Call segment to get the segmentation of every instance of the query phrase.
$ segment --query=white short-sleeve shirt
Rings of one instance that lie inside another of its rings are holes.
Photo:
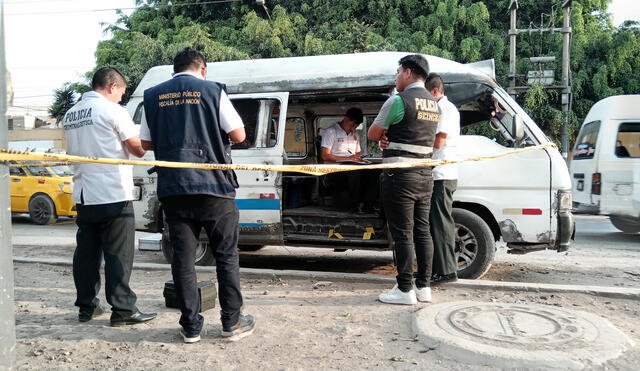
[[[232,104],[232,103],[225,91],[221,92],[219,107],[219,121],[220,127],[225,133],[229,133],[234,130],[244,127],[242,120]],[[152,141],[148,125],[145,114],[143,109],[140,125],[140,140]],[[175,77],[186,74],[202,79],[202,76],[191,72],[182,72],[174,75],[173,77]]]
[[[123,142],[138,135],[138,129],[125,108],[108,100],[98,92],[92,91],[83,94],[82,99],[67,112],[63,121],[67,144],[67,153],[71,155],[120,159],[129,159],[129,154]],[[73,193],[72,198],[74,202],[88,205],[105,204],[133,200],[133,170],[131,165],[114,165],[79,163],[74,165],[75,169]]]
[[[344,131],[340,125],[340,123],[337,123],[326,129],[322,135],[322,139],[321,146],[330,149],[332,154],[336,156],[351,156],[361,151],[359,141],[355,131],[349,134]]]
[[[440,119],[437,126],[436,133],[446,133],[447,135],[445,146],[434,150],[432,158],[437,159],[456,160],[458,155],[457,150],[457,142],[460,135],[460,114],[456,106],[452,103],[444,96],[437,102],[441,112]],[[458,169],[457,164],[450,164],[435,167],[433,170],[434,180],[454,180],[458,179]]]

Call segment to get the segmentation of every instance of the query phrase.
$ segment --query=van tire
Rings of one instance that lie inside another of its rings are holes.
[[[28,207],[29,211],[30,218],[33,223],[40,225],[54,224],[57,220],[56,210],[53,202],[50,197],[44,194],[35,194],[29,201]]]
[[[619,216],[615,216],[610,216],[610,220],[614,227],[623,232],[630,234],[634,234],[640,232],[640,219],[631,217]]]
[[[470,211],[463,209],[454,208],[452,214],[456,225],[455,242],[455,252],[458,259],[458,277],[468,279],[476,279],[481,277],[490,269],[495,253],[495,243],[491,229],[481,217]]]
[[[196,250],[195,265],[202,266],[211,266],[215,265],[215,258],[213,254],[212,250],[208,241],[199,240]],[[174,252],[171,244],[168,225],[165,220],[162,235],[162,248],[163,254],[167,263],[172,264]]]
[[[241,251],[245,251],[250,252],[257,251],[263,248],[265,246],[263,245],[238,245],[238,249]]]

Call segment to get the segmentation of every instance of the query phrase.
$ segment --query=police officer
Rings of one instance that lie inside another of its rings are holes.
[[[157,195],[161,202],[173,249],[172,273],[182,313],[179,322],[182,327],[180,333],[185,343],[193,343],[199,341],[204,318],[199,314],[200,302],[196,284],[195,255],[200,229],[205,228],[215,258],[223,329],[222,336],[234,341],[251,334],[255,325],[253,316],[240,314],[243,303],[240,287],[238,247],[238,229],[239,213],[234,200],[238,185],[234,171],[225,170],[211,170],[158,168]],[[243,142],[246,135],[242,121],[225,92],[222,84],[206,80],[206,60],[201,52],[188,48],[178,52],[174,59],[174,74],[172,79],[144,91],[145,120],[141,128],[142,145],[146,149],[154,149],[156,160],[204,163],[231,164],[231,142]]]
[[[80,163],[75,166],[73,200],[77,205],[77,245],[73,259],[73,275],[77,293],[75,305],[79,307],[79,321],[87,322],[104,312],[96,296],[100,287],[100,267],[103,254],[105,262],[105,289],[107,302],[112,306],[111,326],[130,325],[148,321],[156,317],[156,313],[148,314],[141,313],[136,306],[136,296],[129,286],[134,254],[134,213],[132,204],[134,187],[131,165],[109,165]],[[137,129],[125,108],[119,105],[127,86],[124,76],[115,68],[106,67],[97,70],[92,79],[92,91],[83,94],[82,99],[67,112],[63,121],[69,154],[82,156],[127,159],[130,153],[140,158],[144,155]]]
[[[397,270],[397,283],[389,292],[378,295],[381,302],[393,304],[416,304],[418,300],[424,302],[431,302],[431,291],[429,285],[433,255],[433,246],[429,225],[430,202],[433,184],[432,168],[427,167],[390,169],[384,170],[381,176],[381,195],[389,229],[395,243],[394,248]],[[383,163],[407,163],[423,161],[432,155],[437,124],[440,115],[436,100],[425,88],[424,83],[429,72],[428,61],[420,55],[408,55],[400,59],[395,82],[398,94],[391,97],[384,103],[378,115],[368,130],[368,139],[377,141],[388,138],[388,145],[383,150]],[[414,286],[412,281],[413,275],[413,260],[414,252],[417,259],[418,270]]]

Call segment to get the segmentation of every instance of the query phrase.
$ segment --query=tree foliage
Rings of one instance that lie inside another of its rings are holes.
[[[443,57],[464,63],[491,58],[496,59],[496,73],[501,84],[507,85],[508,59],[509,0],[267,0],[268,13],[251,0],[219,4],[181,5],[202,2],[206,0],[137,0],[138,9],[128,16],[120,12],[119,20],[106,28],[113,34],[111,39],[99,42],[96,53],[96,68],[111,64],[122,70],[134,89],[148,68],[161,64],[169,64],[177,50],[189,46],[202,50],[210,61],[376,51],[411,51]],[[640,70],[640,28],[633,21],[615,29],[606,10],[611,0],[582,0],[573,2],[572,24],[573,28],[571,62],[573,93],[572,134],[593,103],[609,95],[636,93],[640,90],[640,75],[632,72]],[[565,117],[559,111],[559,94],[535,85],[518,99],[546,133],[557,139]],[[557,55],[556,76],[560,76],[561,44],[562,36],[558,33],[533,33],[518,35],[518,74],[525,74],[530,67],[528,57],[546,55]],[[518,28],[562,25],[562,12],[556,0],[519,0]]]
[[[61,88],[54,90],[54,102],[48,110],[48,113],[51,117],[55,118],[57,123],[60,123],[63,119],[66,113],[78,100],[79,95],[91,89],[90,87],[81,83],[65,83]]]

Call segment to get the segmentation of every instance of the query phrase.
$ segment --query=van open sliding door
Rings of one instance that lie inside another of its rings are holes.
[[[233,104],[243,121],[247,135],[245,142],[235,144],[232,148],[232,158],[235,164],[258,164],[283,165],[283,142],[288,99],[288,93],[283,93],[263,93],[230,95]],[[281,173],[267,171],[236,171],[240,186],[237,191],[236,200],[240,213],[240,246],[248,249],[257,248],[263,245],[283,243],[283,236],[281,218]]]

